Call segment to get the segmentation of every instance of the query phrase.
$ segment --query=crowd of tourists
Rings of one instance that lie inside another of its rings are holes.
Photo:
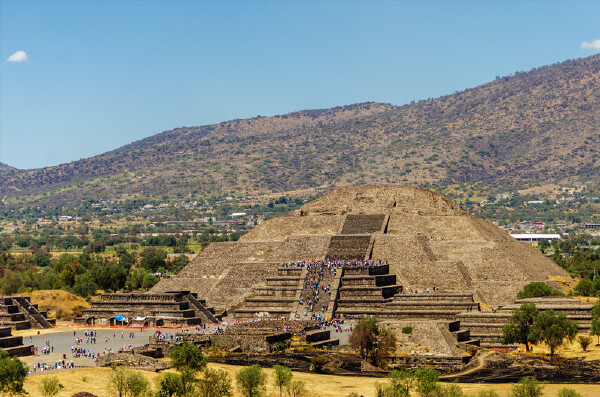
[[[38,363],[34,365],[31,372],[35,373],[38,371],[42,372],[45,371],[65,368],[66,369],[73,369],[75,366],[74,361],[62,360],[58,360],[53,363]]]
[[[329,302],[331,298],[331,287],[338,270],[345,268],[355,268],[374,267],[384,265],[385,261],[362,260],[352,259],[354,260],[310,261],[287,262],[282,265],[285,268],[306,268],[307,272],[304,281],[304,286],[298,304],[305,307],[304,316],[316,321],[322,321],[329,307]]]

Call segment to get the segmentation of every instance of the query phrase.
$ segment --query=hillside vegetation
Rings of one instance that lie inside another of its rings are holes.
[[[0,194],[5,204],[50,204],[72,203],[90,199],[173,198],[193,198],[215,193],[260,194],[373,183],[397,183],[430,187],[464,183],[513,188],[548,183],[600,183],[600,54],[495,79],[486,84],[447,96],[402,106],[377,103],[365,103],[322,110],[306,110],[279,116],[230,121],[202,127],[184,127],[161,133],[98,156],[62,165],[35,170],[0,172]]]

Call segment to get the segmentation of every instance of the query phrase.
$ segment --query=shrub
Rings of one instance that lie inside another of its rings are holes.
[[[566,388],[562,388],[564,389],[560,389],[558,393],[558,397],[582,397],[582,395],[575,390],[574,389]]]
[[[61,384],[56,376],[54,376],[49,378],[45,378],[39,388],[42,395],[46,397],[52,397],[59,393],[59,391],[65,387]]]
[[[578,341],[584,353],[585,352],[587,351],[587,347],[589,346],[591,342],[591,338],[589,337],[583,336],[579,336],[579,337]]]
[[[496,391],[492,390],[483,390],[478,392],[477,397],[500,397],[500,396]]]
[[[327,362],[327,358],[325,355],[321,354],[322,355],[318,355],[311,358],[311,364],[310,369],[316,372],[321,372],[323,368],[323,367]]]
[[[411,326],[406,326],[402,328],[402,333],[407,334],[411,334],[413,331],[413,327]]]
[[[525,377],[520,380],[518,384],[514,385],[511,392],[511,397],[541,397],[543,392],[543,387],[538,380],[534,377]]]
[[[518,299],[531,298],[537,297],[552,296],[557,296],[564,295],[559,291],[555,290],[545,283],[543,282],[533,282],[524,286],[522,291],[519,292],[517,296]]]

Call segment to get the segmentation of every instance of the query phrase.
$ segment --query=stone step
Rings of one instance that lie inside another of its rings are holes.
[[[341,280],[341,285],[344,286],[379,286],[396,285],[396,275],[379,275],[375,276],[367,275],[352,275],[348,276],[344,276]]]
[[[396,308],[400,309],[409,308],[433,308],[453,310],[458,313],[465,310],[465,306],[464,302],[446,302],[442,301],[424,302],[426,301],[418,302],[399,302],[394,300],[386,305],[390,308]],[[479,304],[475,304],[474,308],[479,308]]]
[[[318,348],[328,346],[338,346],[340,342],[339,339],[326,339],[328,340],[324,340],[312,343],[312,346]]]
[[[473,294],[464,294],[442,293],[439,292],[427,294],[428,293],[409,293],[405,291],[407,293],[398,294],[395,298],[395,300],[400,301],[409,301],[432,300],[448,300],[464,302],[473,302]]]
[[[388,285],[390,286],[376,287],[372,287],[362,286],[358,287],[350,286],[341,286],[339,289],[339,294],[340,298],[360,297],[373,296],[380,296],[384,298],[388,298],[393,296],[397,294],[402,287],[399,285]]]
[[[266,296],[277,297],[282,298],[282,297],[286,298],[289,297],[294,298],[297,293],[297,288],[280,288],[276,289],[272,288],[266,288],[259,287],[254,289],[254,295],[266,297]]]
[[[290,309],[281,307],[277,308],[274,307],[267,310],[258,310],[255,308],[252,309],[248,308],[239,308],[234,311],[234,318],[252,318],[257,313],[263,312],[267,312],[273,317],[290,317]]]
[[[389,318],[414,318],[443,319],[452,320],[455,314],[447,310],[391,310],[387,308],[380,309],[374,308],[370,310],[368,309],[360,309],[338,308],[336,311],[336,315],[350,317],[360,317],[364,315],[370,315]]]
[[[4,349],[9,355],[9,356],[13,356],[20,357],[33,355],[34,347],[33,345],[20,345],[22,346],[17,346]]]
[[[4,337],[0,337],[0,348],[4,349],[12,347],[19,346],[23,344],[23,340],[22,336],[6,336]]]
[[[331,333],[329,330],[324,330],[319,329],[311,331],[310,331],[305,334],[305,338],[307,343],[312,343],[330,339]]]
[[[296,267],[292,267],[288,268],[284,267],[277,269],[277,271],[279,276],[290,276],[300,278],[300,275],[302,271],[302,268]]]
[[[382,214],[371,215],[353,214],[347,215],[342,229],[341,234],[372,234],[381,231],[386,216]]]

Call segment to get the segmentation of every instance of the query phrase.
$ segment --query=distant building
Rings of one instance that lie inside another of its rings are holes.
[[[594,229],[600,229],[600,224],[587,224],[586,222],[585,227],[585,229],[589,229],[587,230]]]
[[[519,241],[536,243],[542,240],[546,240],[550,241],[561,240],[561,234],[540,234],[526,233],[524,234],[509,234],[514,238]]]

